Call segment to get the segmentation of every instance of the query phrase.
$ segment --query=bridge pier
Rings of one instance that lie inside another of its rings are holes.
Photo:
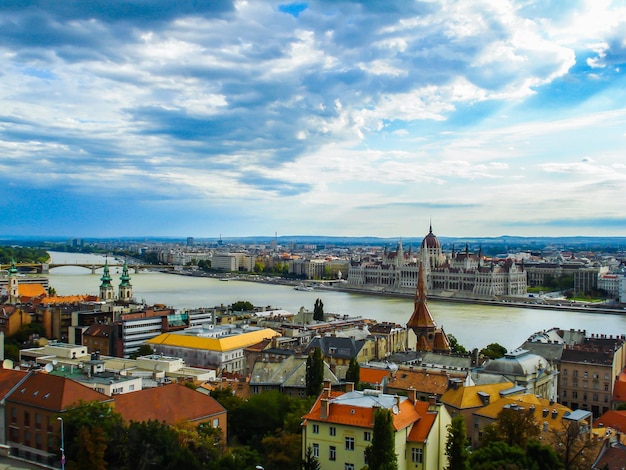
[[[92,274],[96,274],[96,271],[97,267],[93,265],[91,267],[91,272]]]
[[[41,266],[41,274],[49,274],[49,264],[47,263],[42,263]]]

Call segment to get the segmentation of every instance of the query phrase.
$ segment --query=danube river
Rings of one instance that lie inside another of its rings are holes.
[[[233,280],[225,282],[212,278],[204,278],[154,272],[142,272],[135,274],[131,273],[134,297],[150,304],[158,303],[177,308],[211,307],[222,304],[227,305],[240,300],[249,301],[257,306],[267,306],[284,309],[295,313],[302,307],[312,310],[316,299],[321,297],[326,312],[362,317],[405,324],[414,309],[412,299],[373,296],[325,290],[315,291],[297,291],[288,286]],[[554,310],[453,303],[438,301],[429,301],[429,308],[435,321],[467,348],[483,347],[492,342],[498,342],[510,350],[520,345],[533,332],[553,327],[583,329],[589,333],[626,334],[626,315],[617,315]],[[55,288],[58,295],[89,294],[97,295],[100,282],[101,270],[94,275],[88,270],[78,267],[63,267],[53,269],[49,275],[50,286]],[[105,259],[101,256],[66,253],[50,252],[52,262],[103,263]],[[120,267],[111,266],[110,271],[115,287],[119,284]],[[116,261],[109,259],[110,265]]]

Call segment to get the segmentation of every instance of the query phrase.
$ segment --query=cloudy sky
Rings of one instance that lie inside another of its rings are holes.
[[[88,237],[165,235],[204,237],[258,235],[423,236],[431,219],[435,233],[440,236],[557,235],[626,235],[626,2],[539,0],[382,0],[378,1],[328,0],[292,3],[276,1],[114,0],[13,0],[0,2],[0,235],[48,235]]]

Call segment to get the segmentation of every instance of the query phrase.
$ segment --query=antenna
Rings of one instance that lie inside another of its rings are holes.
[[[2,363],[2,368],[5,369],[13,369],[13,361],[9,359],[5,359]]]
[[[54,370],[54,366],[51,364],[49,363],[45,365],[44,370],[48,373],[52,372]]]

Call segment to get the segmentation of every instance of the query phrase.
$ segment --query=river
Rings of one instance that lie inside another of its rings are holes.
[[[150,304],[160,303],[176,308],[211,307],[222,304],[228,305],[240,300],[249,301],[257,306],[267,306],[284,309],[296,313],[302,306],[312,311],[316,298],[322,299],[325,312],[342,314],[406,324],[413,310],[413,300],[405,298],[382,297],[324,290],[316,291],[297,291],[288,286],[232,280],[225,282],[212,278],[202,278],[155,272],[142,272],[131,275],[134,297]],[[534,332],[553,327],[583,329],[589,333],[626,334],[626,315],[617,315],[568,311],[454,303],[430,300],[428,304],[434,320],[468,349],[481,348],[492,342],[500,343],[510,350],[520,345]],[[58,295],[89,294],[97,295],[100,282],[101,270],[93,275],[90,270],[78,267],[60,267],[52,270],[48,276],[50,285],[56,289]],[[104,263],[103,256],[56,252],[50,252],[52,262]],[[115,285],[119,284],[120,267],[111,266],[110,271]],[[109,259],[109,265],[117,262]]]

